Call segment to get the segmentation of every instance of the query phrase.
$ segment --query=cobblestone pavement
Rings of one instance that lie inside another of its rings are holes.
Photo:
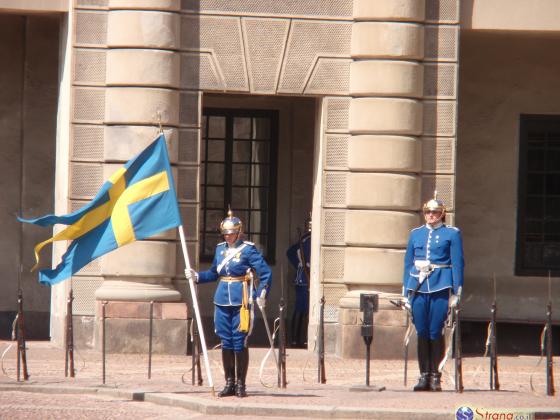
[[[546,418],[560,418],[560,397],[546,397],[545,368],[543,361],[535,371],[539,358],[530,356],[499,357],[501,391],[488,391],[488,359],[467,357],[463,361],[465,393],[455,393],[452,380],[453,360],[448,361],[443,376],[444,391],[440,393],[412,393],[411,389],[417,379],[417,367],[414,360],[409,360],[409,379],[406,388],[403,383],[403,362],[399,360],[371,360],[370,384],[387,388],[381,392],[355,392],[355,386],[365,384],[365,362],[361,360],[343,360],[327,354],[326,363],[327,385],[317,384],[317,362],[314,354],[305,350],[289,350],[287,357],[288,388],[282,390],[276,387],[276,373],[272,357],[264,367],[262,378],[259,378],[259,368],[266,349],[251,349],[248,389],[249,398],[239,399],[235,397],[220,399],[213,397],[207,384],[204,362],[202,367],[205,384],[200,387],[191,385],[191,358],[186,356],[154,355],[152,361],[152,379],[147,378],[148,356],[144,354],[109,354],[106,360],[106,384],[102,384],[101,355],[98,351],[77,349],[75,358],[76,378],[64,378],[64,352],[47,342],[30,342],[28,346],[27,356],[30,379],[23,387],[39,387],[44,392],[58,393],[52,400],[33,393],[41,409],[39,418],[117,418],[130,412],[134,418],[166,419],[176,410],[185,410],[172,418],[197,418],[198,411],[205,413],[203,418],[211,418],[219,412],[242,415],[246,418],[254,412],[254,418],[281,414],[283,408],[292,410],[288,418],[315,416],[322,417],[320,410],[326,410],[324,417],[334,417],[333,410],[369,409],[361,418],[375,418],[373,410],[407,410],[451,415],[461,405],[511,410],[551,412]],[[0,342],[0,352],[4,353],[2,364],[0,411],[4,416],[6,406],[15,415],[8,418],[37,418],[19,391],[9,396],[6,390],[18,385],[16,381],[15,347],[7,349],[11,342]],[[223,387],[220,350],[210,350],[209,356],[216,392]],[[130,395],[115,396],[122,391],[136,391],[145,396],[145,402],[130,402]],[[111,394],[102,396],[63,395],[77,391],[82,392]],[[108,411],[115,410],[117,417],[103,417]],[[172,406],[159,410],[153,402]],[[353,417],[346,412],[339,417]],[[534,386],[534,392],[530,386],[531,378]],[[206,411],[211,404],[212,412]],[[384,414],[378,418],[389,418]]]

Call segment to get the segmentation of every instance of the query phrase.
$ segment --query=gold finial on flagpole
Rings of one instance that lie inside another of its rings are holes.
[[[162,119],[162,115],[161,111],[158,110],[157,112],[158,122],[159,134],[163,134]]]

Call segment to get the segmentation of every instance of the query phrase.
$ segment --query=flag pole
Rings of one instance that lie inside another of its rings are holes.
[[[202,325],[199,307],[193,279],[192,276],[189,280],[189,285],[196,319],[203,352],[206,372],[207,374],[209,384],[212,389],[212,393],[214,396],[214,387],[209,364],[208,355],[204,332]],[[191,270],[186,244],[183,226],[179,224],[178,228],[180,236],[182,249],[185,262],[185,266],[186,270]]]

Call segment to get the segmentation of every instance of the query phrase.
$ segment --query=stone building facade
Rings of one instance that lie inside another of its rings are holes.
[[[192,264],[202,269],[208,265],[206,257],[216,238],[215,229],[224,210],[211,205],[230,194],[232,207],[249,220],[250,239],[262,247],[273,268],[275,284],[269,308],[278,303],[282,288],[289,301],[293,301],[285,252],[310,212],[313,220],[309,344],[313,348],[321,295],[325,297],[327,349],[344,357],[361,357],[359,294],[376,291],[382,296],[375,320],[374,356],[400,357],[399,347],[406,327],[406,317],[387,301],[401,290],[403,256],[410,229],[421,224],[420,206],[436,189],[448,208],[447,223],[459,225],[463,231],[467,261],[464,316],[474,323],[487,319],[492,277],[498,277],[501,321],[512,325],[541,322],[547,267],[557,281],[560,227],[548,223],[538,249],[529,247],[519,212],[528,193],[520,189],[524,158],[520,124],[536,124],[530,115],[559,115],[560,104],[553,94],[559,64],[549,51],[560,30],[557,5],[551,0],[537,11],[528,0],[376,0],[265,1],[253,0],[81,0],[26,3],[0,0],[0,29],[23,46],[12,67],[3,70],[2,103],[18,104],[5,112],[4,176],[21,180],[4,188],[6,208],[1,216],[8,227],[1,263],[14,279],[5,280],[8,297],[1,301],[2,325],[9,325],[18,284],[23,286],[30,311],[36,313],[35,334],[62,342],[67,294],[73,289],[75,327],[80,344],[98,346],[101,302],[108,302],[113,351],[141,351],[145,340],[147,302],[156,302],[156,350],[183,352],[187,330],[182,302],[189,302],[178,235],[173,230],[124,247],[91,263],[69,280],[46,291],[27,270],[32,264],[32,245],[51,234],[18,225],[11,216],[18,212],[31,218],[48,212],[69,213],[88,202],[111,173],[154,139],[161,124],[167,138]],[[236,159],[237,145],[226,158],[213,148],[230,139],[267,147],[266,159],[255,163],[259,152],[242,168]],[[256,207],[240,201],[234,181],[217,187],[208,180],[224,169],[232,178],[249,172],[248,200],[260,202]],[[210,338],[213,289],[200,287],[199,298]],[[52,261],[56,264],[68,244],[55,244]],[[554,188],[538,198],[556,204]],[[0,51],[8,55],[16,44],[3,41]],[[503,8],[515,11],[511,20],[501,15]],[[528,257],[540,252],[540,266]],[[547,144],[553,151],[560,147],[553,139]],[[555,168],[547,174],[555,182]]]

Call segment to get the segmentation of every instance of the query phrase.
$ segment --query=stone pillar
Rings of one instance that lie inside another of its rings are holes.
[[[119,166],[107,162],[126,160],[134,156],[155,138],[158,132],[154,128],[160,123],[165,127],[172,161],[177,162],[177,145],[179,114],[180,57],[175,51],[179,45],[180,30],[179,1],[133,0],[110,0],[108,4],[107,27],[106,82],[105,108],[104,163],[103,170],[105,179]],[[100,267],[104,282],[94,295],[99,300],[138,301],[178,301],[181,297],[179,292],[172,284],[176,266],[176,230],[170,230],[148,240],[135,242],[102,257]]]
[[[355,0],[351,47],[350,92],[348,166],[349,171],[346,178],[344,282],[350,290],[341,301],[337,351],[343,357],[361,357],[366,350],[360,335],[359,315],[359,293],[372,291],[400,293],[402,285],[403,255],[410,230],[419,224],[418,212],[421,202],[421,180],[419,174],[422,168],[420,136],[423,128],[423,88],[424,22],[425,5],[423,0]],[[396,309],[385,298],[381,298],[379,311],[375,317],[374,357],[401,357],[400,347],[406,326],[404,312]]]
[[[70,131],[66,137],[58,141],[58,158],[68,156],[67,177],[58,177],[58,173],[66,173],[57,166],[57,212],[62,214],[76,210],[93,198],[105,180],[117,169],[147,146],[158,134],[159,123],[165,132],[192,264],[196,263],[197,232],[199,112],[201,103],[199,93],[182,91],[181,56],[181,39],[180,0],[76,0],[69,14],[72,18],[71,33],[72,67],[67,73],[71,77]],[[182,299],[179,289],[184,289],[183,263],[176,229],[156,235],[148,240],[135,242],[93,261],[73,276],[75,328],[78,343],[95,347],[98,323],[92,322],[93,317],[100,317],[96,300],[115,302],[174,302]],[[109,320],[109,329],[113,335],[126,334],[128,321]],[[147,320],[130,313],[130,322],[147,332]],[[61,331],[63,316],[51,316],[54,331]],[[61,289],[57,296],[58,308],[65,301],[66,289]],[[182,321],[181,338],[187,333]],[[133,351],[137,349],[123,347],[120,351]],[[172,329],[163,334],[178,334]],[[55,258],[61,255],[56,248]],[[162,328],[169,320],[161,321]]]

